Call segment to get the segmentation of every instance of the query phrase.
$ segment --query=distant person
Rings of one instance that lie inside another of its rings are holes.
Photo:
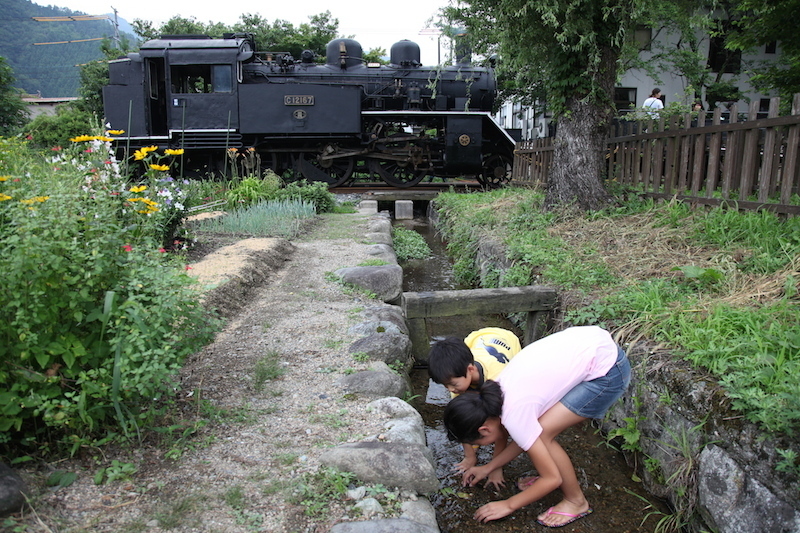
[[[651,94],[644,102],[642,107],[652,116],[658,117],[658,110],[664,109],[664,105],[661,99],[661,92],[660,88],[654,88],[651,93]]]
[[[428,356],[428,372],[434,382],[444,385],[453,397],[468,391],[478,391],[486,380],[496,379],[505,366],[520,350],[520,341],[513,332],[500,328],[490,327],[473,331],[464,340],[454,337],[448,337],[433,344]],[[464,444],[464,459],[455,466],[456,470],[462,473],[477,464],[477,456],[474,445]],[[487,484],[492,484],[496,487],[504,485],[502,467],[488,476]],[[505,443],[495,444],[494,454],[499,453],[505,447]]]
[[[538,516],[538,523],[548,527],[561,527],[591,514],[592,509],[582,490],[570,458],[555,438],[566,429],[592,418],[602,418],[606,412],[623,394],[630,382],[630,366],[625,353],[606,330],[596,326],[570,327],[541,339],[527,346],[509,363],[496,381],[486,380],[479,393],[464,393],[450,401],[444,412],[443,420],[450,439],[469,444],[486,445],[503,443],[503,450],[485,465],[470,468],[464,473],[462,484],[472,486],[510,462],[525,450],[539,476],[518,484],[522,491],[505,500],[491,502],[479,508],[473,517],[480,522],[498,520],[560,488],[564,499]]]

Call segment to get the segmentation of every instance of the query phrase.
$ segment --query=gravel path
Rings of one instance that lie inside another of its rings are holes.
[[[352,509],[334,502],[321,517],[307,517],[298,502],[298,486],[319,468],[318,457],[326,447],[379,434],[382,425],[364,409],[368,400],[344,395],[334,383],[345,373],[367,368],[368,363],[355,361],[346,351],[351,341],[346,329],[360,320],[359,311],[379,303],[327,279],[326,274],[346,266],[355,266],[369,258],[364,240],[368,217],[360,214],[327,216],[304,237],[292,243],[270,239],[238,246],[238,252],[223,248],[191,268],[199,277],[213,270],[216,277],[202,279],[211,286],[224,277],[232,278],[231,290],[215,289],[212,301],[235,301],[239,309],[213,343],[189,359],[181,375],[182,389],[177,394],[185,412],[174,420],[174,430],[157,440],[151,438],[135,451],[88,450],[79,458],[52,467],[79,473],[76,483],[58,490],[42,486],[48,472],[24,472],[27,481],[44,492],[32,500],[35,513],[29,516],[30,531],[159,532],[327,531],[332,523],[352,517]],[[92,478],[99,467],[112,465],[135,464],[137,472],[128,480],[96,485]],[[277,365],[285,374],[259,385],[257,377],[260,370],[267,375]]]

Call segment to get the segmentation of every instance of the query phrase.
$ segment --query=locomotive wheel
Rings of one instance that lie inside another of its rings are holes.
[[[487,156],[483,161],[481,174],[478,178],[479,182],[486,187],[491,188],[497,188],[507,183],[511,180],[511,176],[513,161],[506,155],[494,153]]]
[[[403,188],[413,187],[422,181],[429,173],[429,162],[422,148],[413,143],[407,141],[408,134],[402,133],[397,133],[388,137],[382,142],[378,144],[379,152],[386,155],[387,159],[371,159],[370,164],[370,170],[381,178],[386,183],[393,186]]]
[[[342,185],[352,178],[355,162],[353,157],[332,158],[324,159],[320,157],[323,153],[317,154],[311,154],[307,153],[300,156],[298,160],[299,170],[303,177],[310,181],[321,181],[326,183],[331,187],[337,187]],[[335,153],[336,148],[329,145],[323,151],[329,154]]]
[[[371,160],[371,171],[379,175],[381,179],[390,185],[397,187],[404,188],[413,187],[422,181],[428,174],[427,169],[419,168],[415,168],[410,162],[404,161],[391,161]]]

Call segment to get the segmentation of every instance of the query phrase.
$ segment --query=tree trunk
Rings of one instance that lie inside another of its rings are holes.
[[[587,210],[596,210],[607,206],[612,198],[605,189],[602,182],[605,170],[607,112],[601,106],[588,104],[578,99],[573,99],[568,104],[569,111],[559,119],[554,144],[554,156],[548,179],[548,187],[545,202],[547,208],[559,206],[572,206]]]

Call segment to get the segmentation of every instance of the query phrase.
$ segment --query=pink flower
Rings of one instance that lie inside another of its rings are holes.
[[[192,267],[188,265],[186,265],[185,270],[187,270],[187,271],[191,269],[192,269]]]
[[[123,250],[127,252],[131,252],[132,250],[132,246],[129,244],[127,244],[122,246]]]
[[[166,249],[162,247],[161,249],[160,247],[158,251],[161,253],[166,253]]]

